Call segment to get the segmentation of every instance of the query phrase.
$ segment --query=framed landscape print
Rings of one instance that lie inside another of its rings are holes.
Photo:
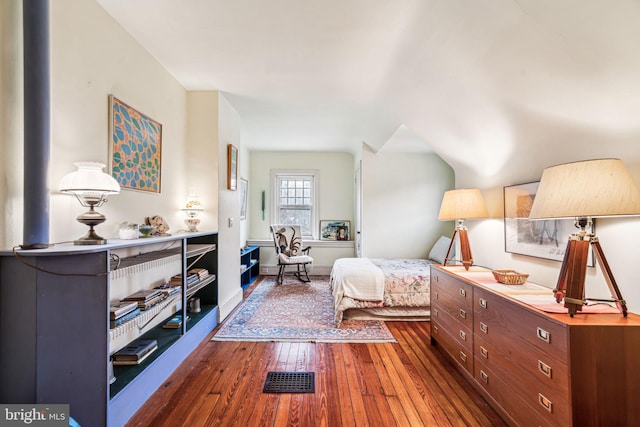
[[[578,231],[572,218],[537,220],[532,220],[528,218],[539,185],[539,181],[504,187],[504,218],[505,252],[531,256],[559,261],[563,260],[569,236]],[[594,266],[594,258],[590,248],[588,266]],[[594,227],[593,223],[587,232],[594,232]]]
[[[350,221],[338,220],[320,220],[320,240],[350,240]]]
[[[110,94],[109,98],[110,110],[110,124],[109,163],[110,173],[118,182],[121,188],[156,193],[161,193],[162,125],[156,121],[141,113]]]
[[[237,179],[238,167],[238,151],[236,147],[229,143],[227,147],[228,165],[227,171],[228,183],[227,187],[229,190],[236,191],[237,189],[237,185],[238,177]]]

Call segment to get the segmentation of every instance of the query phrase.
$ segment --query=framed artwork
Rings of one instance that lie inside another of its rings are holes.
[[[320,220],[320,240],[350,240],[350,221],[340,220]]]
[[[559,261],[563,260],[569,236],[577,231],[572,218],[537,220],[528,219],[529,214],[539,185],[539,181],[504,187],[504,216],[505,248],[506,252]],[[590,249],[588,265],[594,266],[594,256]],[[594,223],[586,232],[594,232]]]
[[[109,98],[110,108],[110,122],[109,167],[111,175],[117,180],[121,188],[156,193],[161,193],[162,125],[156,121],[141,113],[110,94]]]
[[[228,183],[227,187],[229,190],[236,191],[237,189],[237,184],[238,154],[238,149],[231,144],[228,144],[227,148],[228,164],[227,173]]]
[[[246,179],[240,178],[240,219],[246,219],[247,210],[248,188],[248,182]]]

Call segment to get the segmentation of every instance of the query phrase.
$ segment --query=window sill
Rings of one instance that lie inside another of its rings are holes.
[[[340,248],[355,248],[355,241],[345,241],[323,240],[303,240],[303,246],[306,247],[310,246],[313,247]],[[268,247],[273,247],[274,243],[272,239],[247,239],[247,245],[253,246]]]

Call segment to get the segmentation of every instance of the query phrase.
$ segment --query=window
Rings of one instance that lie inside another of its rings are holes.
[[[272,223],[276,224],[293,225],[300,225],[303,237],[314,238],[317,227],[316,214],[317,207],[316,204],[316,183],[317,171],[272,171],[273,197]]]

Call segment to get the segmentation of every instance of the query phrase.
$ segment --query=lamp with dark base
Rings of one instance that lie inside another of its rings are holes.
[[[64,193],[73,194],[82,205],[90,210],[76,217],[77,221],[88,226],[89,230],[86,235],[74,241],[74,245],[93,245],[106,244],[107,240],[96,233],[94,227],[104,222],[106,217],[94,209],[101,206],[106,202],[109,195],[119,193],[120,187],[116,180],[111,176],[103,172],[104,164],[93,162],[75,162],[78,170],[65,175],[61,181],[60,187],[60,191]]]
[[[464,225],[464,219],[483,218],[489,217],[488,211],[481,193],[479,189],[458,189],[448,191],[444,194],[438,218],[441,220],[456,220],[456,225],[448,250],[443,263],[445,266],[453,261],[450,257],[457,237],[460,243],[461,263],[467,271],[474,263],[469,242],[467,229]]]
[[[529,217],[531,219],[542,219],[574,217],[576,225],[580,231],[569,236],[560,272],[554,293],[557,303],[563,302],[571,318],[590,301],[615,303],[622,315],[627,316],[626,303],[621,294],[598,238],[594,234],[585,232],[593,217],[631,215],[640,215],[640,192],[620,159],[597,159],[558,165],[544,170]],[[592,249],[597,262],[600,266],[611,295],[611,299],[585,298],[586,269],[590,247]]]

